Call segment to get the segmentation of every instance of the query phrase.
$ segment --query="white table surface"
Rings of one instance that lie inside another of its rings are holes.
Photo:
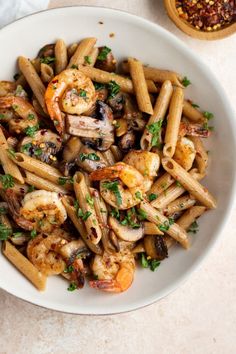
[[[0,354],[42,354],[57,353],[55,354],[73,353],[84,354],[91,353],[106,354],[110,353],[119,354],[123,353],[160,354],[213,354],[236,354],[236,237],[235,233],[236,207],[228,225],[225,229],[223,236],[208,258],[186,283],[169,296],[155,304],[140,310],[130,313],[121,315],[100,317],[67,315],[43,309],[24,302],[0,290]],[[182,33],[170,22],[165,13],[162,1],[156,0],[90,0],[86,1],[74,0],[52,0],[49,7],[56,7],[68,5],[92,5],[112,7],[124,10],[146,18],[157,23],[173,33],[187,43],[212,69],[219,77],[232,103],[236,103],[236,35],[227,39],[215,42],[208,42],[191,39]]]

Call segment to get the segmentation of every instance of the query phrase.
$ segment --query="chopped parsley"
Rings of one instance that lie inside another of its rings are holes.
[[[160,145],[161,145],[159,140],[160,136],[160,132],[162,127],[163,120],[158,120],[158,121],[147,126],[147,130],[152,134],[151,144],[152,148],[154,146],[160,147]]]
[[[147,219],[147,213],[143,210],[140,208],[137,210],[139,220],[142,221],[146,219]]]
[[[64,273],[71,273],[75,270],[74,269],[73,265],[69,265],[68,267],[64,269]]]
[[[108,85],[109,95],[108,99],[110,98],[114,98],[120,91],[120,86],[113,80],[109,82]]]
[[[22,232],[15,232],[11,235],[15,238],[18,238],[24,235],[23,234]]]
[[[140,228],[141,224],[136,222],[137,217],[136,213],[135,208],[133,208],[127,211],[127,216],[126,214],[125,218],[119,223],[124,226],[129,226],[134,229]]]
[[[43,152],[41,148],[36,147],[34,150],[34,155],[37,156],[41,156]]]
[[[25,129],[25,133],[27,136],[34,137],[34,136],[36,132],[39,128],[39,125],[38,124],[34,126],[30,126]]]
[[[120,206],[122,203],[122,199],[121,194],[118,187],[119,186],[119,182],[117,181],[114,181],[110,182],[105,182],[101,185],[105,188],[112,191],[114,194],[115,195],[118,206]]]
[[[28,188],[27,194],[28,193],[29,193],[35,190],[35,187],[32,185],[31,184]]]
[[[148,268],[152,271],[154,272],[160,265],[161,262],[155,259],[148,259],[144,253],[141,253],[141,259],[140,257],[141,265],[144,268]]]
[[[209,126],[208,123],[209,122],[205,122],[203,125],[203,129],[205,129],[209,131],[213,131],[214,129],[214,127],[213,126]]]
[[[78,95],[81,97],[86,98],[87,96],[87,91],[82,89],[81,88]]]
[[[191,81],[185,76],[182,81],[182,83],[184,87],[188,87],[191,83]]]
[[[100,159],[100,157],[95,153],[90,153],[88,154],[82,153],[78,156],[80,156],[80,159],[82,162],[86,160],[86,159],[94,161],[99,161]]]
[[[4,174],[6,175],[1,175],[0,177],[0,181],[2,184],[3,189],[5,189],[6,191],[6,189],[14,187],[14,178],[9,174]]]
[[[92,60],[90,56],[85,56],[84,59],[87,64],[92,64]]]
[[[191,104],[193,108],[200,108],[198,104],[192,103]]]
[[[77,216],[79,217],[84,221],[85,221],[89,218],[87,217],[90,217],[92,213],[90,211],[86,211],[84,214],[81,208],[78,208],[77,211]]]
[[[0,119],[4,119],[5,117],[5,115],[1,113],[0,114]]]
[[[137,191],[135,194],[135,196],[136,198],[141,200],[142,201],[143,200],[142,195],[140,191]]]
[[[65,185],[67,183],[72,184],[74,183],[73,178],[74,177],[59,177],[58,180],[59,185]]]
[[[111,49],[109,47],[105,46],[101,49],[101,50],[97,58],[99,60],[103,61],[107,59],[108,52],[109,54],[111,51]]]
[[[29,114],[28,115],[28,120],[33,120],[35,117],[36,116],[32,113],[31,113]]]
[[[7,209],[4,207],[0,207],[0,213],[1,215],[6,214],[7,214]]]
[[[93,82],[95,89],[96,90],[98,91],[105,88],[106,87],[105,84],[96,82]]]
[[[174,219],[170,218],[167,220],[162,224],[158,226],[159,230],[164,232],[168,231],[171,225],[174,224]]]
[[[150,202],[156,199],[157,199],[157,194],[153,193],[151,193],[148,197],[148,198]]]
[[[110,211],[110,215],[115,218],[118,219],[120,218],[120,213],[118,209],[113,209]]]
[[[30,234],[31,238],[35,238],[37,235],[37,231],[36,230],[32,230]]]
[[[6,240],[11,236],[12,230],[9,228],[4,224],[0,222],[0,239],[1,241]]]
[[[75,64],[74,64],[70,67],[73,69],[78,69],[78,66]]]
[[[73,291],[77,289],[77,287],[76,283],[72,282],[71,284],[70,282],[69,288],[68,286],[67,290],[72,292]]]
[[[176,186],[181,187],[183,187],[181,183],[177,180],[176,180],[175,184],[176,182]]]
[[[197,222],[195,220],[190,226],[188,230],[188,232],[190,232],[196,234],[199,230],[198,226],[199,228],[199,226]]]
[[[15,158],[15,150],[13,149],[7,149],[8,154],[12,157]]]
[[[206,119],[209,120],[214,118],[214,114],[210,112],[206,111],[204,111],[203,114]]]
[[[55,57],[47,56],[46,57],[40,58],[40,62],[46,64],[50,64],[54,62],[55,62],[56,58]]]
[[[92,207],[94,207],[94,200],[91,196],[90,198],[90,195],[87,194],[86,197],[86,202]]]

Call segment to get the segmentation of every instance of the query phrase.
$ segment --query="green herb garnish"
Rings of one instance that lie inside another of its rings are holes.
[[[163,120],[160,119],[160,120],[154,123],[147,126],[147,130],[152,134],[151,145],[151,146],[155,146],[160,147],[160,133],[162,126]]]
[[[28,115],[28,120],[33,120],[35,117],[35,115],[31,113],[29,114]]]
[[[55,57],[47,56],[46,57],[40,58],[40,62],[46,64],[50,64],[54,62],[55,62],[56,58]]]
[[[120,213],[118,209],[113,209],[110,211],[110,215],[115,218],[118,219],[119,219],[120,215]]]
[[[1,113],[0,114],[0,119],[4,119],[5,117],[5,115]]]
[[[86,202],[92,207],[94,207],[94,199],[87,194],[86,197]]]
[[[87,96],[87,91],[82,89],[81,88],[78,95],[81,97],[86,98]]]
[[[172,218],[170,218],[167,220],[162,224],[158,226],[159,230],[164,232],[168,231],[171,225],[174,224],[174,219]]]
[[[199,226],[197,222],[195,220],[190,226],[188,230],[188,232],[191,232],[195,234],[199,231],[199,227],[198,229]]]
[[[198,104],[192,103],[191,104],[193,108],[200,108]]]
[[[12,157],[15,158],[15,153],[16,153],[14,149],[7,149],[8,154]]]
[[[68,266],[68,267],[64,269],[64,273],[72,273],[74,271],[74,267],[71,265]]]
[[[206,119],[209,120],[214,118],[214,114],[210,112],[206,111],[204,111],[203,114]]]
[[[121,194],[118,187],[119,186],[119,182],[118,181],[114,181],[112,182],[105,182],[101,185],[105,188],[112,191],[114,194],[115,195],[118,206],[122,204],[122,199]]]
[[[78,66],[75,64],[74,64],[70,67],[73,69],[78,69]]]
[[[30,126],[25,129],[25,133],[27,136],[34,137],[34,136],[36,132],[39,128],[39,127],[38,123],[37,125],[30,127],[32,126]]]
[[[6,189],[14,187],[14,178],[9,174],[4,174],[6,175],[1,175],[0,177],[0,181],[2,184],[3,189],[5,189],[6,191]]]
[[[96,82],[93,82],[95,89],[96,90],[98,91],[105,88],[106,87],[105,84]]]
[[[37,231],[36,230],[32,230],[30,234],[31,238],[35,238],[37,235]]]
[[[139,220],[142,221],[146,219],[147,219],[147,213],[143,210],[140,208],[137,210]]]
[[[99,161],[100,159],[100,157],[95,153],[88,153],[90,154],[81,153],[80,155],[80,159],[82,162],[86,160],[86,159],[94,161]]]
[[[90,56],[85,56],[84,59],[87,64],[91,64],[92,62],[92,60]]]
[[[181,187],[183,187],[181,183],[177,180],[176,180],[175,184],[176,182],[176,186]]]
[[[143,252],[141,255],[140,262],[141,260],[141,266],[144,268],[148,268],[152,271],[154,272],[155,271],[158,266],[159,268],[159,266],[161,262],[155,259],[147,259],[147,258]]]
[[[86,211],[84,214],[81,208],[78,208],[77,212],[77,216],[81,218],[82,218],[83,221],[85,221],[89,218],[87,217],[90,217],[92,213],[90,211]]]
[[[142,195],[140,191],[137,191],[135,194],[135,196],[136,198],[141,200],[142,201],[143,200]]]
[[[111,49],[109,47],[105,46],[101,49],[101,50],[97,58],[99,60],[103,61],[107,59],[108,52],[109,54],[111,51]]]
[[[120,91],[120,86],[113,80],[108,83],[109,97],[107,98],[114,98]]]
[[[1,241],[6,240],[11,236],[12,232],[13,231],[4,224],[0,222],[0,239]]]
[[[186,87],[190,85],[191,83],[191,81],[185,76],[182,81],[183,86]]]
[[[71,184],[73,184],[74,183],[73,178],[74,177],[59,177],[58,180],[59,185],[65,185],[66,183]]]
[[[11,235],[15,238],[18,238],[22,236],[24,234],[21,232],[15,232]]]
[[[69,287],[66,289],[69,291],[73,291],[77,289],[77,287],[76,283],[72,282],[73,283],[70,283]]]
[[[35,187],[32,185],[31,184],[28,188],[27,194],[28,193],[29,193],[35,190]]]
[[[150,202],[156,199],[157,199],[157,194],[153,193],[151,193],[148,197],[148,198]]]
[[[131,208],[133,209],[128,210],[126,215],[124,219],[119,223],[124,226],[129,226],[134,229],[140,228],[141,224],[136,222],[137,217],[136,213],[135,208]]]

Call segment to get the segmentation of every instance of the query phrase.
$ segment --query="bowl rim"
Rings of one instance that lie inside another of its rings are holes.
[[[194,264],[179,277],[176,281],[165,288],[165,291],[158,295],[153,295],[145,298],[142,302],[136,303],[128,308],[124,308],[118,311],[102,312],[85,312],[71,311],[67,309],[62,309],[59,305],[52,306],[50,304],[45,303],[45,299],[40,300],[33,300],[25,295],[20,295],[15,292],[17,291],[9,291],[5,286],[0,283],[0,288],[3,290],[19,299],[34,305],[47,309],[63,313],[90,316],[103,316],[127,313],[133,311],[146,307],[155,303],[173,292],[187,280],[191,274],[197,270],[219,241],[223,234],[223,230],[233,212],[233,208],[236,201],[235,199],[236,191],[236,165],[235,163],[232,171],[233,177],[233,182],[231,186],[231,191],[227,207],[225,211],[225,215],[223,220],[217,229],[216,234],[209,243],[207,248],[203,250],[201,254]],[[223,87],[218,79],[211,69],[206,65],[204,61],[198,58],[193,50],[188,47],[183,41],[170,32],[159,25],[151,21],[125,11],[101,6],[77,5],[73,5],[43,10],[25,16],[5,26],[0,30],[0,34],[4,33],[10,27],[17,26],[18,22],[24,22],[25,18],[32,17],[36,17],[42,15],[47,12],[55,12],[62,13],[67,9],[84,9],[92,12],[94,8],[131,18],[148,27],[153,30],[163,34],[171,39],[171,42],[175,41],[180,49],[188,53],[189,56],[193,57],[204,70],[206,70],[211,79],[215,81],[217,93],[221,94],[222,96],[230,116],[231,116],[230,123],[236,133],[236,118],[231,103],[228,98]],[[236,135],[234,132],[232,141],[232,145],[236,150]]]

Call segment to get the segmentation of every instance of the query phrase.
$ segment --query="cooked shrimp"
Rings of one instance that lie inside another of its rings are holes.
[[[90,281],[90,286],[93,288],[104,291],[117,293],[125,291],[130,287],[133,281],[135,269],[135,261],[134,256],[131,252],[129,248],[121,247],[120,253],[110,254],[104,252],[103,256],[97,255],[95,256],[91,267],[94,274],[99,279]]]
[[[17,97],[12,95],[13,96],[10,96],[0,97],[0,108],[4,109],[9,108],[13,109],[14,112],[18,117],[13,118],[9,120],[9,129],[12,134],[12,132],[18,134],[24,133],[26,128],[31,127],[37,126],[38,124],[38,117],[36,112],[31,104],[27,101],[21,97]]]
[[[191,136],[197,136],[201,137],[206,138],[210,136],[210,132],[209,129],[205,128],[204,125],[198,124],[193,124],[186,122],[181,122],[180,124],[179,135],[182,136],[188,135]]]
[[[183,137],[178,139],[174,156],[174,160],[180,164],[184,169],[188,171],[192,167],[196,154],[194,144],[192,141],[185,137]]]
[[[48,86],[45,95],[45,99],[48,111],[51,118],[54,122],[56,128],[59,133],[62,134],[64,130],[64,116],[62,112],[79,115],[89,110],[95,102],[95,89],[93,84],[90,78],[86,77],[83,73],[76,69],[67,69],[62,71],[59,75],[55,76]]]
[[[5,96],[9,94],[13,94],[16,88],[16,86],[15,82],[5,81],[0,81],[0,96]]]
[[[152,152],[139,150],[132,150],[127,154],[123,160],[125,163],[130,165],[136,168],[143,176],[152,177],[156,177],[157,175],[158,170],[160,166],[160,158],[158,154]]]
[[[102,169],[95,171],[90,174],[90,179],[95,181],[96,180],[101,180],[100,187],[100,191],[102,196],[106,202],[116,208],[121,210],[125,210],[130,208],[140,203],[142,196],[143,192],[145,192],[145,187],[144,178],[137,169],[122,162],[118,162],[113,166],[106,167]],[[113,181],[118,178],[129,188],[125,189],[123,185],[118,181]]]
[[[51,192],[43,190],[38,190],[30,193],[26,194],[22,202],[22,207],[20,210],[20,215],[25,219],[29,221],[33,224],[33,228],[38,231],[45,232],[51,232],[55,227],[59,227],[67,218],[67,214],[65,208],[56,192]]]
[[[59,274],[63,272],[66,266],[66,264],[62,258],[59,253],[60,248],[68,242],[59,236],[53,235],[40,234],[37,236],[28,243],[27,250],[27,255],[30,261],[43,273],[47,275],[54,275]]]

